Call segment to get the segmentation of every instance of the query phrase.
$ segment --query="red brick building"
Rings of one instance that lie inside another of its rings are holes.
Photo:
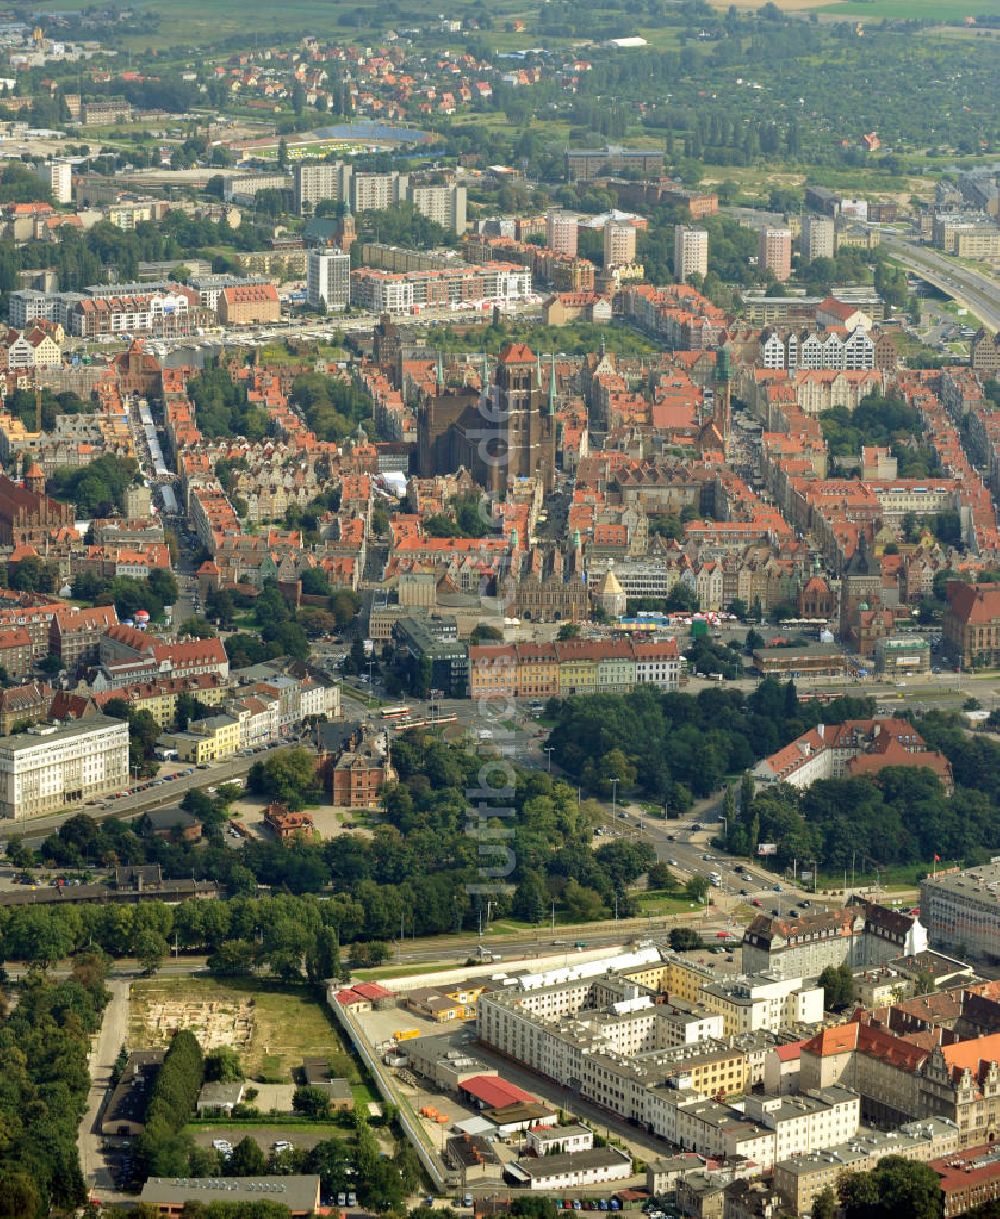
[[[963,669],[1000,667],[1000,584],[971,584],[960,581],[948,581],[947,590],[948,607],[943,617],[942,632],[945,649]]]

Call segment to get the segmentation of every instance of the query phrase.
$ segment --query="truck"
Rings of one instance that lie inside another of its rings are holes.
[[[420,1036],[420,1030],[413,1028],[396,1030],[393,1034],[393,1038],[397,1043],[417,1038]]]

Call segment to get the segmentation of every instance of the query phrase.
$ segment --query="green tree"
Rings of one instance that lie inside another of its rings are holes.
[[[145,929],[138,934],[134,947],[135,955],[146,974],[151,975],[157,971],[169,955],[169,946],[164,936],[160,933],[153,929]]]
[[[213,1081],[225,1083],[234,1083],[244,1080],[244,1073],[240,1056],[234,1048],[227,1046],[222,1046],[208,1053],[205,1057],[205,1077],[207,1081]]]
[[[939,1219],[941,1208],[940,1180],[935,1172],[926,1164],[909,1160],[899,1156],[887,1156],[869,1173],[850,1173],[840,1179],[838,1190],[846,1219],[897,1219],[900,1215],[910,1219]]]
[[[295,1089],[293,1096],[293,1110],[315,1120],[324,1120],[328,1118],[330,1113],[330,1099],[328,1094],[322,1087],[314,1086],[300,1086]]]
[[[849,966],[845,965],[838,966],[828,966],[819,974],[818,985],[824,989],[824,1007],[830,1011],[842,1011],[852,1002],[854,990],[852,973]]]
[[[548,910],[548,897],[542,875],[533,869],[524,873],[515,891],[512,906],[512,912],[515,917],[536,925],[542,922]]]
[[[670,947],[676,952],[701,949],[704,945],[700,934],[692,928],[686,927],[677,927],[670,930]]]
[[[255,1139],[247,1135],[234,1145],[232,1154],[225,1163],[224,1169],[227,1176],[240,1177],[256,1177],[264,1175],[266,1171],[266,1156]]]
[[[593,888],[581,885],[576,879],[570,877],[563,891],[563,901],[567,914],[571,921],[585,922],[598,920],[606,914],[607,910],[600,893]]]
[[[837,1196],[832,1187],[826,1186],[813,1201],[812,1210],[812,1219],[836,1219],[839,1210]]]
[[[290,809],[296,810],[317,802],[321,795],[314,756],[305,748],[281,749],[262,762],[255,763],[248,774],[248,788],[253,792],[287,804]]]
[[[710,885],[706,877],[697,874],[690,877],[685,886],[685,893],[691,900],[700,901],[705,898],[709,891]]]

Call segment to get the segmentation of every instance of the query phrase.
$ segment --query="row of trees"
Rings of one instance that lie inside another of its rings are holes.
[[[154,1082],[145,1116],[144,1131],[139,1141],[138,1158],[144,1176],[177,1176],[186,1171],[189,1139],[180,1132],[194,1114],[198,1095],[204,1080],[204,1062],[201,1048],[193,1032],[183,1029],[175,1033]]]
[[[401,924],[409,935],[440,934],[478,926],[486,907],[469,890],[479,878],[481,859],[477,838],[468,832],[469,790],[477,786],[481,759],[461,745],[449,744],[428,733],[409,732],[396,741],[393,758],[401,780],[384,794],[386,821],[369,836],[345,834],[329,842],[301,841],[289,846],[263,841],[248,842],[240,853],[226,847],[219,797],[199,796],[206,808],[190,806],[204,820],[205,842],[198,844],[141,836],[135,825],[80,815],[69,820],[34,853],[13,839],[10,851],[20,867],[45,859],[70,871],[114,864],[159,863],[167,876],[215,879],[228,888],[231,900],[167,906],[153,901],[137,905],[0,907],[0,957],[48,964],[94,943],[112,956],[136,955],[154,969],[171,945],[208,951],[218,972],[235,974],[265,971],[287,979],[336,976],[342,944],[352,944],[352,959],[384,955],[384,943],[397,937]],[[575,921],[605,917],[616,905],[623,916],[633,908],[629,888],[655,862],[646,845],[622,841],[591,848],[595,808],[572,787],[544,773],[517,771],[512,798],[503,800],[514,812],[505,822],[516,867],[509,876],[513,894],[493,900],[493,912],[542,922],[554,905]],[[290,753],[292,764],[259,771],[266,794],[295,803],[313,774]],[[258,883],[271,885],[273,897],[254,897]]]
[[[155,568],[144,582],[124,576],[109,577],[89,568],[75,575],[71,587],[74,598],[92,601],[98,605],[114,604],[120,619],[132,618],[137,610],[145,609],[156,622],[163,618],[165,608],[176,604],[179,593],[176,579],[170,568]]]
[[[79,956],[69,977],[57,981],[34,973],[25,980],[16,1005],[8,1014],[4,998],[0,1023],[0,1214],[21,1219],[38,1219],[52,1210],[70,1210],[83,1204],[87,1193],[77,1157],[77,1129],[84,1115],[90,1082],[87,1061],[91,1036],[100,1027],[101,1015],[108,996],[105,986],[106,967],[93,953]]]

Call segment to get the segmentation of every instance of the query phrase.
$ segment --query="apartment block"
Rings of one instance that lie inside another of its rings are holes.
[[[33,289],[20,289],[10,293],[8,297],[8,313],[10,325],[14,328],[21,330],[27,329],[38,320],[54,320],[58,302],[57,295]]]
[[[802,218],[801,239],[801,249],[803,258],[810,261],[821,257],[833,259],[835,252],[836,229],[834,220],[828,216],[808,214]]]
[[[420,185],[411,183],[407,192],[407,199],[417,212],[451,232],[461,235],[467,228],[467,188],[462,185],[453,184],[439,185]]]
[[[53,201],[62,204],[70,204],[73,198],[72,179],[72,166],[69,161],[61,160],[53,160],[39,164],[35,171],[40,180],[50,189]]]
[[[513,264],[492,263],[479,266],[460,265],[452,269],[393,273],[372,268],[360,268],[351,274],[351,302],[370,311],[394,314],[418,311],[426,306],[448,307],[452,303],[500,302],[525,299],[531,294],[531,274],[528,268]]]
[[[781,1159],[775,1163],[773,1181],[786,1206],[797,1216],[809,1213],[817,1196],[827,1188],[836,1189],[841,1177],[852,1172],[869,1172],[887,1155],[925,1163],[940,1157],[954,1155],[959,1149],[959,1132],[957,1126],[947,1119],[932,1117],[918,1122],[912,1122],[890,1131],[864,1130],[847,1141],[827,1146],[820,1150]]]
[[[604,270],[633,266],[636,260],[637,229],[633,224],[610,221],[604,226],[603,236]]]
[[[576,257],[578,250],[578,234],[579,228],[578,221],[575,215],[560,211],[550,211],[546,217],[546,245],[553,252],[571,257]]]
[[[694,273],[703,277],[707,274],[708,266],[709,234],[705,229],[682,225],[677,225],[674,230],[674,274],[677,281],[683,283]]]
[[[545,1076],[560,1081],[572,1080],[580,1095],[678,1144],[713,1154],[745,1154],[762,1164],[772,1163],[778,1146],[816,1146],[820,1138],[846,1138],[857,1129],[858,1097],[846,1090],[786,1111],[778,1100],[767,1113],[744,1114],[738,1100],[729,1105],[705,1097],[739,1097],[763,1077],[765,1056],[777,1039],[762,1029],[725,1036],[726,1014],[708,1009],[714,974],[671,954],[650,947],[615,959],[520,978],[514,986],[479,996],[477,1032],[481,1041]],[[774,987],[774,978],[741,979],[772,1008],[759,1010],[762,1019],[814,1014],[812,998],[801,1012],[787,1005],[796,985]]]
[[[307,261],[307,298],[311,307],[318,308],[322,305],[329,310],[341,311],[349,304],[351,283],[350,279],[351,265],[350,255],[333,248],[309,250]]]
[[[784,919],[758,914],[744,932],[742,963],[746,970],[769,974],[773,978],[815,978],[828,966],[848,965],[855,969],[878,965],[897,957],[919,953],[927,948],[927,933],[918,917],[856,898],[843,909]]]
[[[300,215],[311,215],[320,201],[331,200],[349,203],[351,199],[352,167],[342,162],[325,163],[300,163],[295,166],[293,183],[295,211]]]
[[[926,923],[931,944],[937,949],[956,951],[960,949],[972,959],[995,961],[1000,954],[1000,862],[993,862],[964,870],[950,869],[925,878],[921,883],[921,917]]]
[[[645,178],[658,178],[662,175],[664,153],[649,149],[634,149],[621,146],[608,145],[601,149],[570,149],[565,153],[567,174],[570,181],[584,181],[611,174],[619,174],[625,171],[635,171]]]
[[[626,640],[617,642],[574,640],[554,643],[550,648],[541,649],[528,645],[482,645],[469,648],[469,697],[507,696],[512,697],[545,697],[551,694],[568,695],[586,692],[626,691],[637,685],[650,684],[666,689],[677,689],[680,677],[680,658],[675,639],[641,642]]]
[[[281,306],[275,284],[248,284],[224,288],[220,295],[218,312],[219,320],[225,325],[231,326],[252,325],[277,321],[281,315]]]
[[[351,205],[353,212],[358,213],[367,210],[384,210],[404,202],[407,197],[408,175],[396,173],[353,173],[350,180]]]
[[[0,817],[25,820],[82,804],[88,799],[109,794],[127,785],[129,774],[129,731],[125,721],[108,719],[103,716],[66,725],[35,724],[23,734],[0,738]]]
[[[783,282],[791,277],[792,235],[790,228],[766,226],[760,230],[758,245],[758,267],[763,273],[771,272],[775,280]]]
[[[746,979],[724,980],[702,987],[699,992],[699,1000],[706,1009],[722,1016],[724,1036],[761,1030],[776,1032],[782,1028],[802,1024],[819,1024],[823,1018],[823,988],[806,985],[799,977],[775,978],[759,975]]]

